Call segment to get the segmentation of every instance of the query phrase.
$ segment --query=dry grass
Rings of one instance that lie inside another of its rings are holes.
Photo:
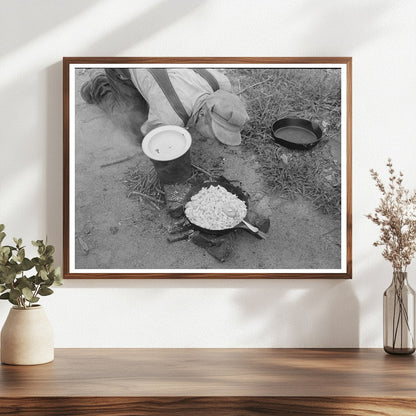
[[[164,193],[162,189],[162,186],[156,172],[153,168],[143,172],[141,168],[137,167],[126,172],[123,182],[126,186],[128,190],[128,198],[137,199],[142,201],[144,200],[155,208],[159,210],[159,206],[164,204]]]
[[[154,168],[153,167],[146,171],[143,171],[141,167],[135,167],[126,172],[123,182],[127,188],[128,192],[128,198],[141,200],[142,202],[144,200],[158,210],[161,205],[165,205],[165,193],[163,190],[163,186],[160,181]],[[205,169],[195,165],[192,165],[192,176],[185,182],[192,184],[202,183],[204,180],[217,178],[219,174],[218,170]]]
[[[338,215],[341,207],[341,179],[340,160],[335,158],[331,149],[339,147],[341,120],[341,104],[340,71],[335,69],[254,69],[231,69],[226,73],[232,80],[234,88],[246,102],[250,120],[243,131],[244,145],[256,153],[261,167],[261,172],[271,192],[277,191],[282,197],[293,198],[300,196],[313,202],[316,207],[326,213]],[[321,142],[314,149],[306,151],[290,150],[275,143],[271,135],[271,127],[274,121],[285,117],[297,117],[317,121],[324,132]]]

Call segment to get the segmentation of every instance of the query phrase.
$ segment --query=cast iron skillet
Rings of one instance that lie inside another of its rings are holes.
[[[193,186],[185,198],[185,204],[190,201],[192,196],[196,195],[202,188],[209,188],[211,185],[216,186],[220,185],[224,188],[229,192],[235,195],[246,204],[247,209],[248,207],[248,198],[246,194],[239,188],[231,184],[226,182],[214,181],[210,181],[194,186]],[[239,228],[251,231],[242,223],[240,223],[235,226],[231,228],[226,228],[218,230],[214,230],[206,229],[195,224],[187,217],[185,212],[186,217],[190,223],[193,229],[209,234],[218,235],[222,235],[230,232],[234,230]]]
[[[288,148],[300,150],[308,150],[315,146],[320,140],[322,136],[322,131],[318,124],[305,119],[295,118],[284,118],[276,121],[272,126],[271,132],[275,142]]]

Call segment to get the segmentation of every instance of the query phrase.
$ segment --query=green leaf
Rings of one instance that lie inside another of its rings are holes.
[[[8,300],[10,300],[8,301],[14,305],[19,306],[18,302],[19,301],[15,300],[9,298]]]
[[[15,300],[10,299],[10,292],[5,292],[7,293],[3,293],[0,295],[0,299],[10,300],[8,301],[14,305],[18,305],[17,301]]]
[[[44,282],[38,274],[34,276],[34,283],[37,285],[44,283]]]
[[[3,275],[2,282],[4,284],[9,284],[13,283],[14,280],[16,276],[16,273],[14,271],[10,270],[5,274]]]
[[[50,295],[54,293],[53,290],[48,287],[44,286],[43,286],[39,289],[38,294],[42,296],[46,296]]]
[[[9,246],[4,246],[0,248],[0,253],[4,254],[5,255],[9,255],[11,251],[11,250]]]
[[[50,245],[48,245],[47,247],[46,245],[45,254],[46,256],[50,256],[54,254],[55,250],[54,246]]]
[[[26,276],[23,276],[18,279],[17,287],[22,290],[24,289],[22,288],[28,288],[32,291],[35,290],[36,287],[34,283],[27,278]]]
[[[44,281],[48,280],[48,276],[47,272],[43,269],[41,270],[40,270],[39,274],[42,280]]]
[[[32,301],[30,300],[34,297],[33,294],[32,290],[27,287],[24,287],[22,290],[22,292],[25,298],[30,302]]]
[[[21,291],[19,289],[15,288],[10,290],[10,295],[9,299],[12,300],[17,300],[21,295]]]
[[[32,241],[32,245],[39,247],[39,246],[43,245],[43,241],[41,240],[35,240],[37,241]]]
[[[26,271],[31,270],[34,266],[33,262],[29,259],[28,258],[24,258],[22,261],[20,266],[21,266],[22,271]]]
[[[2,293],[6,290],[8,289],[3,285],[0,285],[0,293]]]
[[[20,248],[22,244],[22,240],[21,238],[17,239],[18,238],[13,237],[13,239],[15,243],[17,248]]]
[[[0,224],[0,232],[4,231],[5,227],[5,225],[4,224]]]
[[[48,287],[53,285],[54,283],[54,279],[52,277],[48,277],[48,280],[45,281],[41,280],[42,281],[38,284],[41,284],[43,286]]]
[[[21,263],[25,257],[25,251],[22,247],[21,249],[19,249],[17,256],[19,263]]]
[[[61,268],[60,267],[56,267],[50,274],[51,275],[52,273],[53,280],[55,285],[61,285],[63,284],[63,280],[61,272]]]
[[[11,251],[9,247],[5,246],[0,248],[0,263],[1,265],[5,265],[8,261],[11,253]]]
[[[9,271],[15,275],[16,275],[21,272],[21,269],[20,264],[15,264],[17,263],[13,262],[10,261],[7,267],[8,267]]]
[[[38,246],[38,252],[40,256],[43,256],[45,252],[45,247],[42,242],[42,245]]]
[[[7,266],[0,264],[0,278],[4,275],[8,273],[9,272],[9,268]]]
[[[6,236],[7,235],[3,232],[0,232],[0,245],[2,241],[3,241]]]
[[[47,256],[45,255],[41,257],[41,264],[50,266],[53,265],[54,259],[52,256]]]

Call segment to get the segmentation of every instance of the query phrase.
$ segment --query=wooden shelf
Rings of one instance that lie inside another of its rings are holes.
[[[15,366],[1,365],[0,370],[0,414],[35,415],[159,415],[193,415],[238,415],[356,415],[379,414],[407,416],[416,414],[416,362],[414,356],[389,356],[379,349],[57,349],[54,362],[39,366]]]

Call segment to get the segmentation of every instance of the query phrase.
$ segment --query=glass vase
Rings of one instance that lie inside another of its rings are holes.
[[[383,297],[383,309],[384,349],[387,353],[394,354],[412,354],[415,350],[415,292],[408,283],[407,278],[407,272],[395,272],[393,274],[392,284],[385,291]]]

